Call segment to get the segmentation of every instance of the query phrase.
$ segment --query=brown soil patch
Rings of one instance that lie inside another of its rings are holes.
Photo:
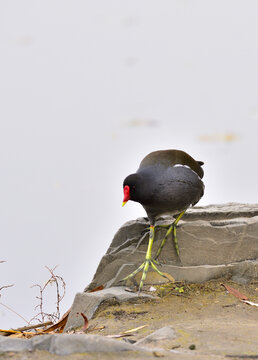
[[[123,332],[144,325],[148,325],[135,333],[129,338],[136,341],[156,330],[167,325],[173,326],[177,334],[177,338],[165,344],[166,350],[177,349],[188,352],[191,347],[201,353],[232,356],[238,355],[258,356],[258,307],[247,305],[226,291],[222,283],[229,285],[247,296],[250,301],[258,303],[258,283],[242,285],[224,279],[222,280],[215,280],[199,284],[188,284],[180,283],[157,286],[156,299],[148,301],[139,301],[132,303],[126,303],[119,305],[102,305],[90,322],[91,327],[106,326],[103,330],[94,332],[103,335],[119,334]]]

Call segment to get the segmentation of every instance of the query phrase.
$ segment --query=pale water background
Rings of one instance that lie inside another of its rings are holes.
[[[0,233],[1,245],[0,260],[8,261],[0,265],[0,286],[15,283],[14,287],[2,291],[1,302],[13,308],[28,320],[34,316],[37,290],[29,287],[35,283],[44,284],[49,275],[44,266],[53,267],[59,265],[56,272],[66,280],[67,293],[62,306],[62,313],[71,306],[75,293],[82,290],[90,281],[101,258],[107,249],[116,231],[125,221],[146,215],[140,205],[131,202],[121,209],[123,178],[136,170],[142,158],[152,150],[174,148],[183,149],[199,160],[204,160],[206,192],[199,205],[232,201],[258,203],[257,185],[258,73],[258,2],[233,0],[123,1],[68,1],[0,0]],[[0,305],[0,329],[24,325],[23,321]],[[46,302],[50,311],[53,294],[49,294]]]

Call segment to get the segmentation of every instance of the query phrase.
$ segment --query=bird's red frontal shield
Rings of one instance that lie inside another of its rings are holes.
[[[124,197],[122,205],[123,207],[129,199],[130,201],[130,187],[127,185],[125,185],[123,190],[124,192]]]

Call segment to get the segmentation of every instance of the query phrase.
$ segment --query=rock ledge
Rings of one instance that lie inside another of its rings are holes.
[[[180,254],[180,261],[174,249],[172,239],[168,239],[159,260],[162,265],[161,270],[171,275],[177,280],[184,280],[188,282],[201,282],[220,277],[232,277],[235,281],[246,282],[258,277],[258,204],[247,204],[229,203],[227,204],[211,205],[189,209],[180,222],[177,231]],[[107,252],[103,257],[98,267],[95,275],[91,283],[86,290],[102,285],[109,287],[119,284],[120,280],[134,270],[143,262],[148,242],[148,233],[145,229],[149,226],[147,218],[140,218],[126,223],[117,231]],[[153,247],[153,254],[157,250],[166,230],[158,227],[155,234],[155,239]],[[172,216],[165,216],[160,218],[158,224],[170,224],[174,221]],[[157,282],[162,282],[164,278],[159,278]]]

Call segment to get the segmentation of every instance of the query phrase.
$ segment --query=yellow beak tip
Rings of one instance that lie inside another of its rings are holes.
[[[122,204],[122,207],[128,202],[126,201],[125,200]]]

